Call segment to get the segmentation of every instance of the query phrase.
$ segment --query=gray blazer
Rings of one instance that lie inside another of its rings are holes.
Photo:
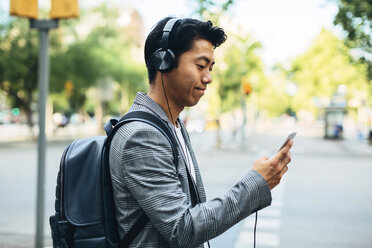
[[[145,212],[150,221],[132,243],[130,247],[203,247],[203,243],[219,235],[238,222],[252,213],[271,204],[271,192],[266,182],[260,174],[255,171],[251,170],[223,196],[207,201],[198,165],[186,130],[181,121],[181,128],[187,146],[191,154],[195,169],[197,187],[202,203],[193,207],[187,175],[186,161],[180,149],[178,162],[175,166],[171,146],[167,139],[155,128],[142,122],[132,122],[120,127],[113,139],[109,155],[110,168],[112,179],[117,218],[120,227],[119,230],[121,238],[128,232],[137,219]],[[160,106],[144,93],[138,93],[129,111],[140,110],[150,112],[157,115],[171,125],[165,112]]]

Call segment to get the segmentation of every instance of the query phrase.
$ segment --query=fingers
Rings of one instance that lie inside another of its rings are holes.
[[[285,165],[280,173],[280,178],[282,178],[284,174],[288,171],[288,167],[289,166]]]
[[[287,152],[282,154],[278,154],[274,157],[273,157],[271,161],[270,161],[274,169],[275,167],[276,173],[276,174],[279,178],[279,179],[287,172],[288,168],[288,164],[290,163],[291,159],[291,153],[288,149]]]
[[[288,151],[285,157],[280,162],[285,165],[289,164],[291,161],[291,153],[292,152]]]
[[[258,160],[265,161],[269,159],[269,157],[265,155],[261,156]]]
[[[287,171],[288,169],[288,164],[290,163],[291,159],[291,154],[289,150],[287,154],[287,155],[283,160],[279,161],[278,166],[278,170],[280,170],[279,174],[281,178]]]
[[[277,161],[277,162],[286,160],[288,157],[288,153],[289,155],[289,159],[288,164],[290,161],[290,154],[289,150],[290,150],[293,144],[293,140],[290,140],[273,158],[273,159]]]
[[[282,150],[278,152],[275,156],[269,159],[267,156],[263,156],[256,160],[253,166],[253,169],[260,173],[266,181],[270,189],[274,188],[280,181],[282,177],[288,170],[288,164],[291,160],[291,154],[290,149],[293,145],[293,141],[289,141],[283,148]]]
[[[293,144],[293,140],[291,140],[287,142],[286,145],[277,153],[280,154],[287,153],[291,148]]]

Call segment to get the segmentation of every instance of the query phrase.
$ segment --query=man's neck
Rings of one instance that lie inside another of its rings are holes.
[[[156,88],[151,86],[150,84],[150,88],[147,94],[150,98],[160,105],[165,112],[167,114],[168,118],[173,125],[176,125],[177,119],[180,113],[182,112],[183,108],[177,108],[173,101],[172,100],[168,98],[168,102],[167,102],[163,89],[153,89]]]

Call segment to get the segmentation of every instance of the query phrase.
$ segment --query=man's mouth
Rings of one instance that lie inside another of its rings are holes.
[[[198,87],[195,88],[198,90],[203,92],[207,89],[206,88]]]

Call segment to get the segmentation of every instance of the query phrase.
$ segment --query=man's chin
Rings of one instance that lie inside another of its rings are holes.
[[[188,107],[192,107],[198,104],[198,103],[200,99],[199,97],[199,99],[192,102],[190,102],[185,106]]]

